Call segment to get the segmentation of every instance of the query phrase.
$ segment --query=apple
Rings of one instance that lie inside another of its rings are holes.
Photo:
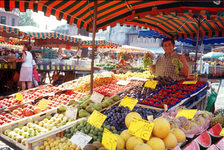
[[[33,124],[34,123],[29,122],[27,125],[27,127],[32,128]]]
[[[27,132],[29,128],[27,126],[23,126],[25,127],[22,127],[22,130],[25,132]]]
[[[27,132],[25,132],[21,135],[25,138],[29,138],[29,133]]]
[[[9,136],[9,133],[13,130],[10,129],[8,129],[4,131],[4,134],[8,136]]]
[[[13,131],[16,133],[19,133],[20,129],[19,128],[15,128]]]

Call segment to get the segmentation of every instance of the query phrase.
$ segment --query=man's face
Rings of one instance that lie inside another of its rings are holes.
[[[172,53],[174,50],[174,43],[173,45],[172,41],[167,41],[163,43],[163,48],[166,54]]]

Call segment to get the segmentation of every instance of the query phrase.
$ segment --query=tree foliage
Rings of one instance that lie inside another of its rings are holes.
[[[32,11],[27,10],[26,12],[20,12],[19,17],[19,26],[34,26],[38,27],[38,25],[34,20],[32,16]]]

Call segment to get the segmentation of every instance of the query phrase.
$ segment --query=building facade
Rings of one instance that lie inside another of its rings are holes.
[[[17,13],[11,12],[7,12],[3,10],[5,9],[0,9],[0,24],[3,24],[11,26],[18,26],[19,20],[19,15]]]

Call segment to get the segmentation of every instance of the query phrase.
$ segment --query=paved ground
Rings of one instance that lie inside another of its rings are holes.
[[[217,98],[215,104],[215,110],[217,110],[221,108],[224,109],[224,80],[223,78],[219,89]]]

